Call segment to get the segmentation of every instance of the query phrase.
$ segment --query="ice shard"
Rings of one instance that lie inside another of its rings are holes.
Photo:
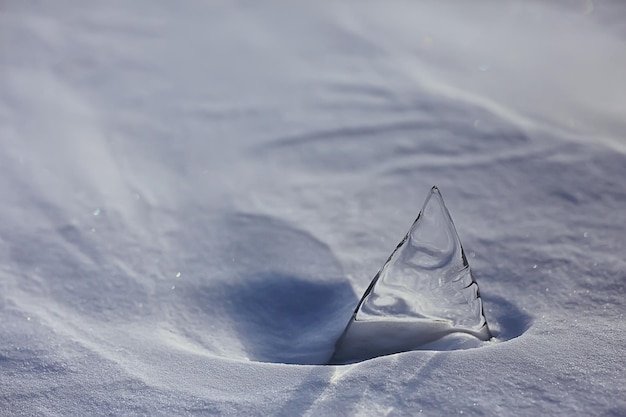
[[[337,343],[331,364],[355,362],[383,355],[412,350],[455,333],[471,335],[481,340],[488,340],[491,336],[484,314],[478,286],[471,273],[469,265],[454,225],[440,192],[435,185],[431,190],[420,213],[407,234],[372,281],[359,303],[351,319]]]

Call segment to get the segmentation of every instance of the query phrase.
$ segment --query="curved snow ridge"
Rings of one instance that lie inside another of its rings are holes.
[[[509,158],[529,156],[552,148],[539,143],[529,150],[528,142],[535,142],[524,130],[511,125],[507,125],[477,109],[470,108],[459,114],[453,111],[437,113],[438,121],[433,124],[431,114],[409,114],[404,118],[385,121],[377,115],[378,123],[369,122],[339,126],[325,131],[311,131],[287,137],[273,139],[266,143],[254,146],[250,151],[250,158],[262,157],[266,160],[278,160],[299,170],[306,169],[315,170],[316,174],[332,175],[343,173],[352,175],[356,172],[365,172],[371,175],[407,166],[424,167],[444,167],[467,164],[478,165]],[[442,135],[453,137],[456,143],[453,148],[441,141]],[[479,125],[477,117],[481,117],[482,121]],[[473,114],[477,112],[482,116]]]
[[[348,25],[355,35],[385,51],[384,59],[376,63],[393,68],[395,79],[403,79],[408,84],[417,85],[428,93],[444,97],[458,104],[481,106],[502,119],[532,131],[582,143],[597,143],[624,154],[626,147],[623,137],[624,118],[618,116],[626,108],[624,87],[614,85],[626,60],[625,40],[607,29],[610,25],[575,7],[551,4],[536,8],[530,5],[493,7],[485,5],[442,5],[432,2],[409,14],[405,8],[396,9],[372,5],[354,10],[339,6],[333,16],[339,24]],[[589,57],[579,52],[599,49],[604,52]],[[608,7],[603,12],[621,14],[619,8]],[[496,23],[484,26],[482,18]],[[573,36],[565,35],[575,27],[577,32]],[[544,96],[553,97],[550,101],[541,100]],[[549,38],[550,42],[537,42]]]
[[[332,353],[335,341],[339,336],[357,301],[351,285],[344,276],[341,265],[330,248],[305,230],[273,217],[240,213],[234,213],[219,219],[218,234],[221,244],[215,255],[229,266],[220,276],[213,276],[210,280],[198,279],[177,285],[179,306],[183,306],[188,316],[180,319],[180,325],[186,328],[185,332],[200,341],[219,345],[226,357],[253,361],[309,364],[324,363]],[[219,339],[211,336],[215,331],[206,328],[210,324],[227,334],[222,345]],[[239,352],[228,352],[231,338],[242,348]],[[225,322],[221,325],[215,322],[215,318]],[[191,323],[194,330],[188,330]]]
[[[20,308],[44,319],[51,328],[62,329],[91,350],[108,349],[102,342],[129,351],[140,351],[146,342],[163,353],[169,350],[210,357],[220,357],[227,360],[307,364],[323,364],[328,360],[357,300],[349,281],[344,277],[340,264],[329,247],[304,230],[271,216],[230,213],[222,216],[191,216],[156,242],[143,242],[144,247],[133,248],[132,235],[146,233],[141,227],[126,231],[124,250],[117,251],[77,227],[68,226],[57,233],[45,234],[38,239],[34,236],[21,236],[10,243],[13,269],[12,283],[26,282],[40,285],[47,297],[27,303]],[[146,265],[134,259],[142,251],[170,258],[155,265]],[[200,235],[208,232],[220,245],[198,246]],[[112,227],[109,233],[119,233],[120,223]],[[16,300],[33,298],[24,293]],[[27,304],[39,305],[40,309],[29,309]],[[21,246],[32,249],[34,253],[23,250]],[[213,267],[214,262],[227,268]],[[55,284],[62,279],[66,285]],[[96,289],[90,293],[85,286]]]

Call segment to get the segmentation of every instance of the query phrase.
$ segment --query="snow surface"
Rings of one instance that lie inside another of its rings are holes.
[[[268,2],[153,1],[9,0],[0,5],[0,413],[6,415],[513,415],[626,415],[626,331],[624,302],[626,271],[626,7],[620,1],[504,2]],[[441,187],[482,293],[486,317],[498,340],[473,349],[412,351],[343,366],[312,365],[330,353],[365,288],[413,221],[430,186]]]

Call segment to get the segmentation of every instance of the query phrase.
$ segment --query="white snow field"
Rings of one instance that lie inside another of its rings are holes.
[[[7,0],[0,3],[0,416],[366,415],[625,416],[626,412],[626,17],[626,5],[619,1],[500,2],[350,1],[294,2],[281,1]],[[432,185],[441,189],[482,294],[485,315],[496,340],[474,344],[433,344],[419,350],[379,357],[349,365],[324,366],[363,292],[412,223]]]

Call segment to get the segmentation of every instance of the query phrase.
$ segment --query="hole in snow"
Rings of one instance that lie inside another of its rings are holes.
[[[221,221],[219,236],[222,252],[214,255],[227,261],[222,276],[213,276],[201,285],[180,287],[186,327],[182,330],[187,338],[210,352],[235,359],[246,359],[255,361],[300,364],[324,364],[330,359],[335,345],[358,300],[338,261],[329,247],[305,231],[294,227],[286,222],[269,216],[240,214],[228,216]]]
[[[451,350],[476,348],[493,342],[483,311],[482,300],[448,213],[438,192],[434,189],[435,203],[422,211],[430,216],[420,216],[405,238],[373,281],[360,302],[329,247],[309,234],[275,218],[247,215],[230,216],[224,223],[226,231],[221,259],[231,259],[224,277],[209,280],[203,285],[182,289],[188,314],[202,327],[186,331],[186,335],[217,354],[235,359],[294,364],[333,364],[350,363],[409,350]],[[502,297],[490,296],[484,299],[489,323],[498,341],[511,339],[522,334],[530,326],[530,318]],[[414,226],[425,225],[426,236]]]
[[[239,342],[247,358],[254,361],[296,364],[325,364],[333,353],[334,345],[351,313],[351,309],[356,301],[355,295],[347,280],[327,281],[320,282],[291,275],[276,273],[248,277],[242,283],[202,289],[193,296],[198,304],[219,303],[220,298],[228,301],[220,303],[219,307]]]

